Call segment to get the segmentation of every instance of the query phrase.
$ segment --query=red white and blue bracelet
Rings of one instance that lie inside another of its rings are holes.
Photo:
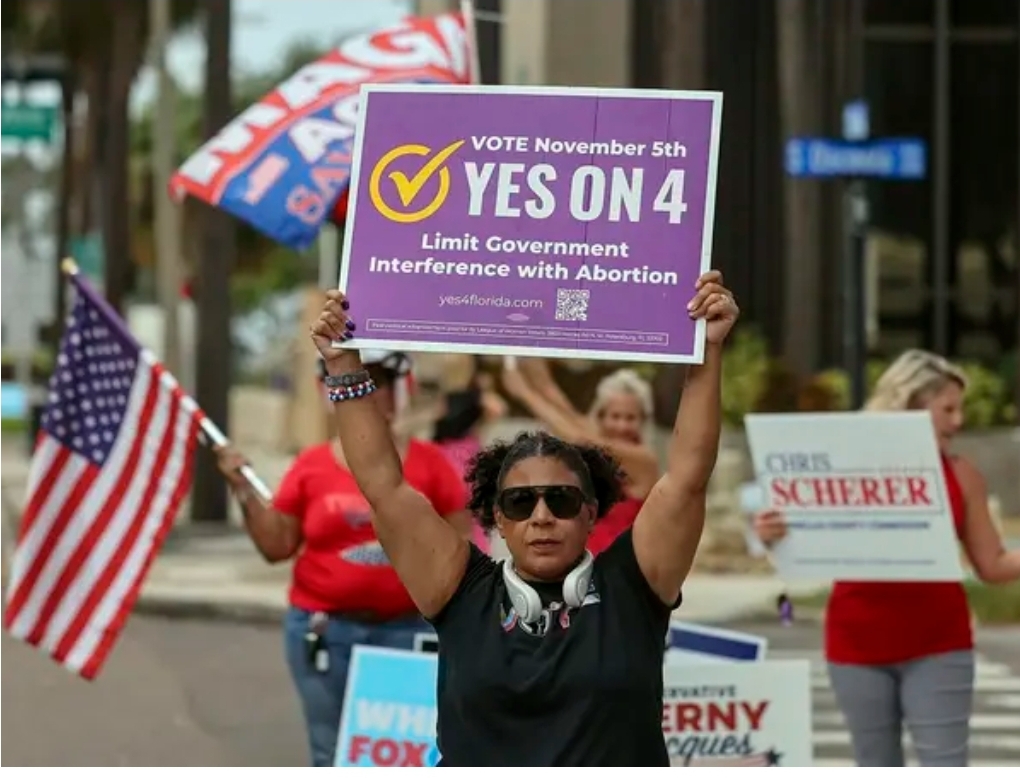
[[[324,382],[328,389],[327,396],[330,402],[337,403],[365,397],[375,392],[377,387],[367,370],[361,370],[336,376],[326,376]]]

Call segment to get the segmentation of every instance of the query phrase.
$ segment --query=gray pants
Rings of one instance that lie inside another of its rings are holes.
[[[851,734],[855,760],[859,766],[899,767],[905,764],[902,740],[904,721],[909,731],[921,766],[968,766],[969,722],[973,705],[974,657],[972,651],[956,651],[893,665],[869,666],[829,663],[829,675],[837,702],[845,717]]]

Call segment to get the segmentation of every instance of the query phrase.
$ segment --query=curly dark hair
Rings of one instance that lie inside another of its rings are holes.
[[[494,506],[506,474],[514,464],[531,457],[549,457],[559,459],[577,475],[583,492],[597,504],[597,518],[601,519],[611,507],[622,499],[624,474],[618,462],[605,450],[596,446],[569,444],[547,432],[521,432],[513,441],[498,441],[476,454],[468,464],[465,479],[471,491],[468,507],[485,529],[492,529],[495,525]]]

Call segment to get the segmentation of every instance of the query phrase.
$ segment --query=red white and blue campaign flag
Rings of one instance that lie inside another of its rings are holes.
[[[258,102],[242,112],[200,148],[180,168],[169,183],[171,195],[178,201],[189,195],[237,216],[280,244],[300,250],[312,245],[326,220],[344,221],[361,85],[368,83],[470,83],[474,69],[463,14],[445,14],[430,18],[410,17],[392,27],[352,39],[301,69]]]
[[[92,679],[99,673],[127,620],[148,571],[174,521],[192,479],[192,458],[203,413],[151,354],[137,343],[111,306],[79,275],[69,276],[77,295],[50,383],[49,396],[31,466],[26,506],[23,514],[8,587],[4,626],[11,634],[36,647],[83,678]]]

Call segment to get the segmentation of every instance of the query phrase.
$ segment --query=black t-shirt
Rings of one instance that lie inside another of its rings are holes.
[[[629,530],[595,560],[591,588],[582,608],[566,610],[562,604],[562,584],[533,585],[552,612],[551,625],[545,635],[530,634],[514,617],[499,565],[473,546],[464,579],[447,607],[433,621],[439,637],[438,680],[438,747],[443,759],[438,766],[669,766],[662,730],[663,656],[671,609],[649,588],[635,557]]]

